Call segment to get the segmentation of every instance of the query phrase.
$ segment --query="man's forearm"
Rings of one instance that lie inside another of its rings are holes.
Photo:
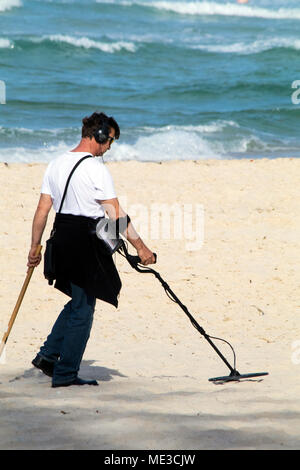
[[[126,230],[122,233],[125,237],[131,244],[136,250],[138,250],[144,246],[144,244],[142,240],[136,231],[132,223],[130,221],[129,223]]]
[[[127,215],[120,205],[117,199],[114,199],[110,201],[100,201],[103,207],[107,213],[110,219],[115,221],[119,220],[119,229],[123,236],[131,243],[134,248],[138,250],[144,246],[144,244]]]
[[[128,216],[119,204],[118,200],[119,199],[115,198],[110,200],[99,201],[108,215],[110,219],[115,221],[119,220],[119,229],[122,234],[131,244],[137,251],[148,250],[146,246],[136,231]]]
[[[31,248],[33,248],[40,244],[41,240],[47,221],[48,215],[42,212],[38,209],[37,210],[34,217],[32,227],[32,233]]]
[[[39,202],[33,219],[32,228],[32,233],[31,246],[28,257],[27,267],[36,267],[39,263],[41,259],[41,255],[36,256],[36,249],[39,244],[40,246],[42,236],[47,222],[48,214],[52,206],[52,200],[50,195],[46,194],[41,194]]]
[[[40,198],[34,217],[32,227],[32,235],[31,248],[33,248],[40,244],[43,233],[46,225],[49,212],[52,206],[52,200],[50,195],[46,194],[41,194]]]

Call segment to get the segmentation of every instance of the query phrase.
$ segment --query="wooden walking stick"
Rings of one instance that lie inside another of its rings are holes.
[[[35,267],[30,267],[27,272],[27,276],[26,277],[20,293],[14,309],[9,322],[8,327],[8,328],[2,339],[2,341],[0,347],[0,359],[4,349],[10,333],[18,312],[26,291],[32,275],[34,268]],[[35,255],[37,256],[40,254],[42,247],[41,245],[38,245]]]

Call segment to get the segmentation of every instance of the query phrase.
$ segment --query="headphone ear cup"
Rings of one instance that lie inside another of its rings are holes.
[[[103,131],[102,129],[99,129],[94,133],[94,137],[97,143],[102,144],[106,142],[108,137]]]
[[[108,121],[104,121],[99,129],[94,133],[94,137],[97,143],[102,144],[106,142],[107,142],[109,136],[110,128]]]

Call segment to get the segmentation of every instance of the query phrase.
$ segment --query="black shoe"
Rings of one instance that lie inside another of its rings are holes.
[[[47,361],[38,354],[37,355],[33,360],[32,363],[35,367],[39,369],[46,375],[50,377],[53,377],[54,364],[56,363],[48,361]]]
[[[62,383],[61,384],[57,383],[58,384],[53,383],[51,388],[64,387],[75,385],[94,385],[98,386],[98,382],[95,380],[84,380],[78,377],[77,377],[71,381]]]

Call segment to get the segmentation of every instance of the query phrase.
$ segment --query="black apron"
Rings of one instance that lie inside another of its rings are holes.
[[[101,248],[101,242],[97,237],[95,233],[95,227],[99,219],[96,220],[88,217],[57,213],[55,219],[54,225],[55,231],[53,238],[56,275],[56,279],[54,287],[71,297],[71,283],[75,284],[84,289],[88,294],[113,305],[117,308],[118,304],[118,298],[122,285],[119,275],[111,255],[104,254]]]

